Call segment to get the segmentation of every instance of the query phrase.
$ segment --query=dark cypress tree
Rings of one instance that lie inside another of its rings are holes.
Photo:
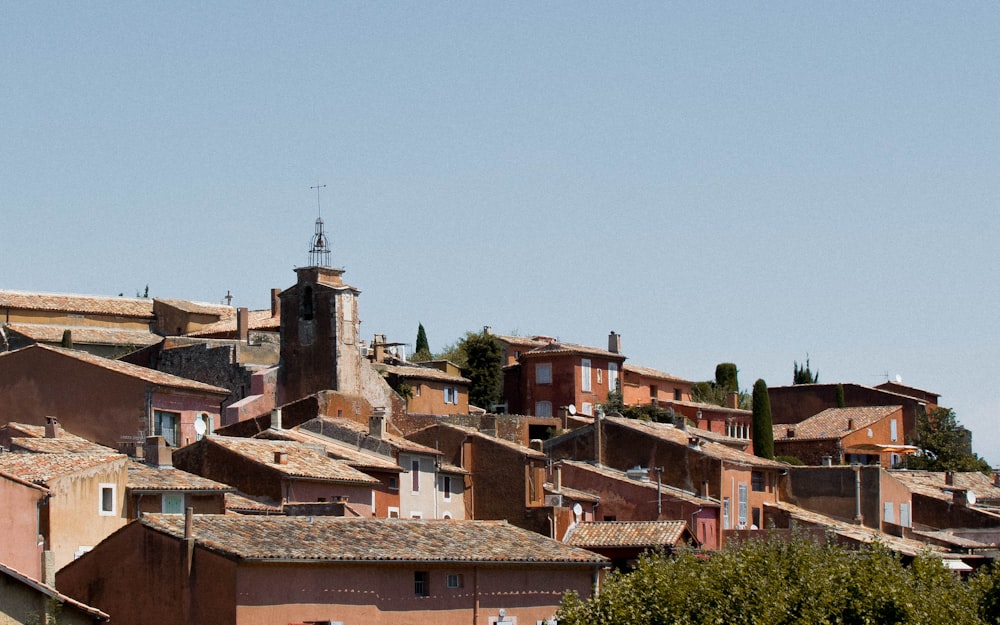
[[[773,459],[774,455],[773,430],[771,411],[767,386],[763,379],[758,379],[754,384],[752,396],[752,433],[754,454],[760,457]]]
[[[502,370],[503,349],[496,337],[485,333],[468,335],[464,341],[467,363],[464,373],[470,379],[469,398],[470,404],[489,410],[500,399],[500,385]]]
[[[805,365],[800,367],[797,362],[794,363],[793,385],[804,384],[813,384],[818,382],[818,371],[815,375],[811,372],[809,359],[807,355],[807,360]]]
[[[423,324],[418,322],[418,329],[413,360],[418,362],[430,360],[432,356],[429,348],[429,344]]]
[[[846,407],[846,403],[845,398],[843,384],[838,383],[836,389],[836,399],[837,407],[842,408]]]

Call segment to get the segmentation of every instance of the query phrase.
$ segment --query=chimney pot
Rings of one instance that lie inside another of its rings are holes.
[[[726,400],[727,402],[727,407],[730,409],[737,409],[739,404],[739,393],[735,391],[728,391]]]
[[[287,465],[288,461],[288,453],[283,451],[274,451],[274,463],[281,465]]]
[[[787,433],[787,438],[794,438],[795,436],[795,428],[788,428]]]
[[[954,481],[955,475],[953,471],[947,471],[945,474],[945,481],[946,485],[950,486],[954,485]]]
[[[271,292],[271,318],[279,316],[280,312],[280,294],[281,290],[276,288],[272,288],[270,292]]]
[[[59,423],[57,418],[48,415],[45,419],[45,438],[59,438]]]
[[[172,449],[167,446],[164,437],[160,436],[150,436],[146,438],[145,451],[145,461],[147,465],[158,467],[172,467]]]
[[[249,322],[248,309],[245,307],[241,307],[237,309],[237,339],[245,342],[248,340],[249,332]]]
[[[612,330],[609,335],[608,351],[617,354],[621,353],[621,336]]]
[[[381,440],[383,437],[385,429],[385,408],[381,407],[375,409],[375,414],[372,415],[369,420],[369,434],[374,438]]]
[[[847,424],[847,430],[849,431],[853,431],[854,429],[854,420],[853,418],[849,418]]]

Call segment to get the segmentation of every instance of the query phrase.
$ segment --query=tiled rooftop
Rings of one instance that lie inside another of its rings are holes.
[[[362,562],[430,562],[525,563],[533,564],[564,563],[599,565],[607,562],[605,558],[584,550],[568,546],[538,534],[498,521],[421,520],[403,519],[357,519],[338,517],[318,517],[211,515],[194,515],[192,533],[198,544],[213,551],[247,560],[284,560]],[[184,536],[184,517],[177,515],[145,514],[141,521],[144,525],[179,539]]]
[[[51,346],[37,344],[17,350],[0,354],[0,358],[10,357],[26,350],[37,349],[47,350],[67,357],[123,375],[142,380],[158,385],[172,388],[206,392],[226,395],[231,394],[229,390],[161,372],[151,369],[117,360],[112,360],[80,351]]]
[[[616,480],[640,487],[647,488],[652,492],[651,497],[655,497],[657,486],[655,480],[641,481],[631,479],[625,472],[602,465],[598,465],[590,463],[563,459],[558,463],[597,474],[612,480]],[[660,484],[659,489],[663,496],[680,500],[700,506],[719,506],[719,501],[709,498],[703,498],[695,493],[664,484]]]
[[[129,461],[128,468],[128,488],[134,491],[218,491],[225,492],[235,490],[228,485],[195,475],[173,467],[154,467],[134,461]]]
[[[155,298],[154,302],[160,302],[178,310],[190,313],[219,316],[221,318],[226,318],[237,315],[235,307],[219,304],[214,304],[177,299],[159,298]]]
[[[521,353],[521,358],[528,357],[532,358],[555,354],[576,354],[589,355],[624,360],[625,356],[621,354],[602,349],[569,343],[557,342],[552,342]]]
[[[871,528],[842,521],[784,502],[773,503],[765,502],[763,506],[777,508],[789,514],[790,518],[802,524],[826,528],[843,537],[863,543],[869,544],[877,541],[892,550],[904,555],[913,556],[927,552],[933,552],[938,555],[942,555],[945,550],[937,546],[915,540],[896,537]]]
[[[111,345],[144,347],[159,342],[163,338],[149,331],[99,327],[35,324],[28,323],[12,323],[5,325],[8,329],[36,341],[51,343],[60,343],[65,331],[69,329],[74,344],[99,345]]]
[[[0,290],[0,308],[70,313],[77,314],[92,314],[153,319],[153,302],[149,299],[49,293]]]
[[[371,437],[369,428],[349,419],[328,416],[324,415],[310,420],[298,427],[309,432],[335,440],[339,440],[355,446],[361,448],[365,438]],[[440,456],[441,452],[435,449],[409,440],[401,436],[384,431],[380,439],[384,443],[398,452],[428,454]]]
[[[375,367],[392,375],[404,378],[430,380],[460,384],[469,384],[470,380],[461,376],[457,376],[431,367],[379,364]]]
[[[674,546],[680,541],[687,526],[686,521],[679,520],[675,521],[644,521],[579,523],[569,532],[564,540],[568,544],[582,548],[613,547],[652,548],[659,546]]]
[[[606,420],[621,426],[680,445],[687,445],[690,437],[700,438],[702,442],[699,446],[699,451],[707,456],[737,464],[760,467],[780,469],[788,468],[786,464],[753,455],[716,442],[701,439],[701,434],[705,431],[698,428],[690,427],[682,430],[669,424],[659,423],[616,417],[607,417]]]
[[[452,423],[442,422],[424,429],[425,430],[431,427],[438,427],[454,429],[467,434],[470,436],[494,443],[528,457],[543,459],[548,458],[545,454],[536,450],[505,439],[489,435],[473,428]]]
[[[120,463],[124,466],[127,456],[118,453],[101,454],[47,453],[43,454],[23,453],[1,453],[0,458],[0,472],[8,474],[36,484],[46,484],[49,480],[59,477],[89,470],[104,464]]]
[[[257,331],[269,331],[278,332],[280,328],[280,313],[272,318],[270,309],[248,311],[248,330]],[[233,316],[208,325],[186,335],[187,336],[195,337],[237,332],[237,318]]]
[[[774,439],[790,440],[788,434],[790,429],[794,431],[794,440],[839,439],[852,432],[863,429],[900,410],[902,406],[867,406],[863,407],[835,408],[826,409],[815,415],[796,424],[780,424],[774,426]]]
[[[297,442],[289,441],[277,441],[214,436],[202,440],[207,444],[217,445],[236,453],[253,462],[264,465],[273,470],[290,477],[308,478],[359,484],[378,484],[379,481],[351,467],[347,463],[330,458],[325,454]],[[287,453],[287,464],[275,464],[275,452]]]
[[[633,373],[645,377],[669,381],[674,381],[687,384],[691,384],[692,382],[674,375],[651,368],[629,364],[624,364],[622,368],[625,373]]]
[[[83,438],[71,435],[66,435],[55,438],[33,437],[20,437],[11,439],[11,450],[21,449],[26,452],[51,454],[56,453],[81,453],[116,454],[117,450],[89,441]]]
[[[360,449],[345,442],[335,440],[298,428],[280,430],[272,429],[265,430],[257,434],[254,438],[268,440],[281,440],[294,441],[308,445],[321,446],[330,457],[343,461],[354,468],[398,472],[402,470],[394,459],[365,449]]]
[[[226,492],[225,497],[225,502],[226,510],[236,513],[267,514],[282,514],[282,508],[278,503],[266,498],[251,496],[239,492],[233,493]]]
[[[947,472],[941,472],[910,470],[891,470],[890,475],[905,484],[912,492],[944,500],[951,500],[953,496],[952,491],[956,489],[964,489],[975,494],[978,501],[991,503],[1000,502],[1000,489],[995,485],[991,477],[979,472],[956,472],[952,474],[953,485],[947,485]]]

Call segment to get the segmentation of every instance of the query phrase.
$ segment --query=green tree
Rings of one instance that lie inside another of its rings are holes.
[[[616,388],[608,391],[607,401],[600,405],[601,409],[607,414],[616,413],[624,415],[626,408],[624,402],[623,394],[621,388],[621,384],[620,379],[616,381]]]
[[[810,368],[810,362],[808,356],[805,365],[801,366],[794,360],[794,368],[793,383],[794,385],[803,384],[814,384],[818,382],[818,370],[814,375]]]
[[[873,625],[877,624],[920,625],[978,625],[984,622],[977,614],[977,599],[982,595],[953,575],[932,554],[918,555],[908,567],[884,546],[877,544],[854,551],[838,545],[831,539],[821,543],[795,534],[788,540],[758,539],[735,543],[705,559],[689,549],[669,558],[661,553],[645,554],[633,572],[611,574],[606,580],[599,595],[585,602],[571,592],[565,596],[557,616],[561,625],[656,625],[665,624],[706,625],[719,623],[743,625]]]
[[[477,334],[468,334],[464,340],[464,351],[466,355],[466,365],[463,369],[464,374],[470,379],[469,400],[471,404],[488,409],[500,399],[500,386],[502,371],[503,348],[498,340],[490,334],[485,332]]]
[[[738,376],[738,370],[736,364],[732,363],[720,363],[716,365],[715,376],[715,382],[716,386],[721,388],[726,393],[739,391]]]
[[[423,324],[418,322],[418,329],[414,353],[412,360],[415,362],[425,362],[431,360],[432,358],[426,333]]]
[[[989,475],[992,470],[986,461],[971,451],[971,433],[960,425],[953,410],[939,407],[917,416],[914,443],[921,451],[907,457],[904,464],[905,468],[933,471],[978,471]]]
[[[767,386],[763,379],[759,379],[754,383],[752,398],[752,441],[755,455],[765,458],[774,458],[774,452],[772,418]]]
[[[434,355],[433,359],[447,360],[453,363],[463,370],[467,368],[468,362],[468,357],[466,351],[466,343],[470,337],[475,336],[476,332],[468,331],[464,336],[455,342],[445,347],[443,351]]]
[[[838,408],[842,408],[846,407],[846,403],[843,384],[838,383],[836,387],[836,403]]]

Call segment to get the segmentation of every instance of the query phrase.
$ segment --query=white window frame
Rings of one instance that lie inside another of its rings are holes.
[[[618,384],[619,376],[618,363],[608,363],[608,387],[609,391],[616,391]]]
[[[890,419],[890,440],[893,442],[897,442],[898,438],[898,425],[896,419]]]
[[[389,506],[387,512],[388,518],[399,518],[399,507],[395,506]]]
[[[593,416],[593,404],[590,402],[583,402],[581,405],[581,413],[588,416]]]
[[[552,384],[552,367],[551,363],[537,363],[535,366],[535,383],[538,385],[545,385]]]
[[[98,511],[100,516],[116,516],[117,512],[117,484],[113,483],[99,483],[99,492]],[[105,492],[110,491],[110,509],[105,508]]]
[[[591,359],[581,359],[581,392],[592,392],[592,374]]]

